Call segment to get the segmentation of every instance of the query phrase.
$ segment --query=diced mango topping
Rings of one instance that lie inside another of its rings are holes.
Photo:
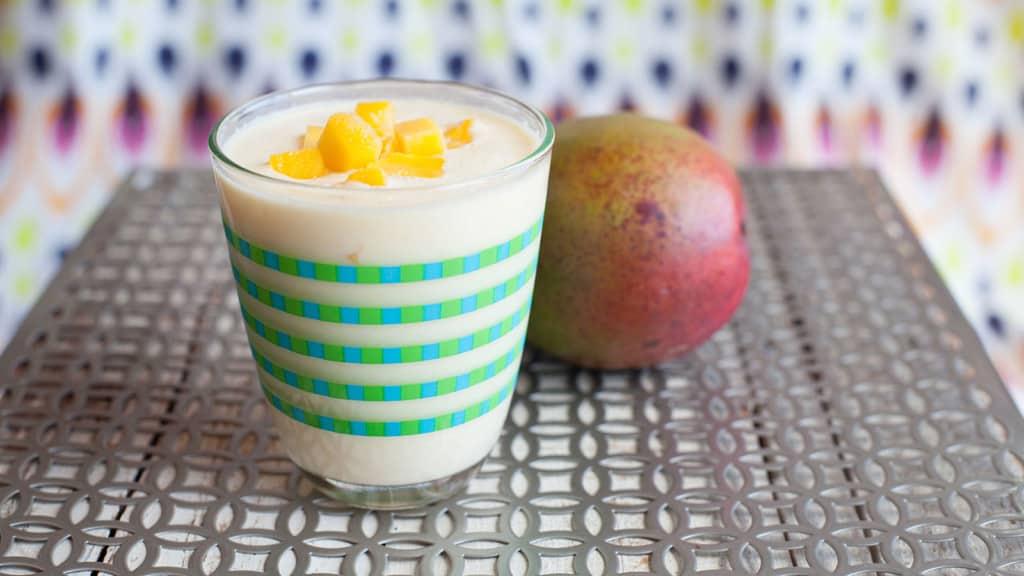
[[[444,133],[446,145],[447,149],[455,149],[470,143],[474,140],[470,131],[473,121],[472,119],[467,119],[446,129]]]
[[[379,158],[383,144],[373,127],[354,113],[339,113],[331,116],[328,120],[318,144],[324,163],[329,170],[336,172],[344,172],[365,167]]]
[[[355,110],[356,114],[373,127],[378,135],[383,139],[389,139],[393,137],[394,133],[394,116],[392,103],[384,101],[379,101],[375,102],[363,102],[357,103]]]
[[[444,139],[441,130],[431,118],[420,118],[395,124],[396,151],[403,153],[421,156],[429,156],[442,155],[445,151]]]
[[[347,178],[346,182],[358,182],[373,186],[384,186],[386,182],[385,175],[382,169],[377,166],[370,166],[352,172]]]
[[[270,166],[278,172],[295,179],[311,179],[325,175],[327,171],[319,149],[312,148],[270,155]]]
[[[445,150],[458,148],[473,142],[472,119],[466,119],[442,131],[431,118],[421,118],[395,123],[393,103],[385,101],[357,102],[354,112],[342,112],[330,116],[324,126],[309,125],[296,143],[300,149],[271,155],[269,163],[273,170],[295,179],[312,179],[331,173],[348,173],[345,182],[356,182],[372,186],[385,186],[387,176],[438,178],[444,175]]]
[[[439,156],[422,156],[398,152],[393,152],[381,158],[379,165],[387,175],[428,178],[437,178],[443,176],[444,158]]]
[[[318,147],[318,143],[324,128],[320,126],[308,126],[305,134],[303,138],[301,148],[306,149]]]

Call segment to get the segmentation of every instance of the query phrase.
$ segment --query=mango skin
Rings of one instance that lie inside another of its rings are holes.
[[[673,124],[631,114],[574,119],[558,125],[553,157],[528,342],[554,356],[587,368],[618,369],[648,366],[686,353],[705,341],[732,316],[742,299],[749,279],[749,259],[744,226],[744,206],[740,182],[731,166],[696,133]]]

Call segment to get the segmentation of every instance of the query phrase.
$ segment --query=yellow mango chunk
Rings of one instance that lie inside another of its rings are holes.
[[[327,171],[319,149],[313,148],[296,151],[292,151],[271,155],[269,161],[270,165],[275,171],[295,179],[309,179],[323,176]]]
[[[444,158],[437,156],[423,156],[398,152],[391,152],[380,159],[379,165],[385,174],[397,176],[406,176],[428,178],[437,178],[443,176]]]
[[[319,140],[324,129],[322,126],[308,126],[302,140],[301,147],[302,149],[317,148]]]
[[[445,150],[444,140],[441,130],[431,118],[420,118],[399,123],[395,125],[395,148],[397,152],[422,156],[434,156],[443,154]]]
[[[373,102],[363,102],[357,103],[355,110],[357,115],[373,127],[378,135],[383,139],[387,139],[393,137],[394,131],[394,117],[392,103],[385,101],[377,101]]]
[[[352,172],[347,178],[346,182],[358,182],[373,186],[384,186],[386,182],[383,170],[377,166],[370,166]]]
[[[373,127],[354,113],[337,113],[329,118],[318,143],[318,148],[328,169],[335,172],[344,172],[365,167],[378,159],[382,148],[382,142]]]
[[[470,131],[473,121],[472,119],[467,119],[446,129],[444,133],[446,145],[447,149],[454,149],[470,143],[474,140]]]

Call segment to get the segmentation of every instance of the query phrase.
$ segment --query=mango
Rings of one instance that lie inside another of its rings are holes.
[[[326,167],[333,172],[344,172],[365,167],[378,159],[382,148],[382,141],[372,126],[355,113],[337,113],[329,118],[319,140],[318,147]]]
[[[314,148],[318,148],[318,143],[324,129],[322,126],[308,126],[302,140],[300,148],[305,149]]]
[[[393,137],[394,133],[394,118],[393,107],[391,103],[386,101],[375,101],[373,102],[363,102],[357,103],[355,110],[356,114],[373,127],[377,134],[383,139],[389,139]]]
[[[270,165],[275,171],[295,179],[310,179],[320,177],[327,173],[323,159],[319,150],[315,148],[272,154],[269,161]]]
[[[440,129],[431,118],[419,118],[395,124],[395,151],[403,153],[424,156],[431,156],[442,155],[445,151],[444,137]]]
[[[684,354],[705,341],[730,318],[742,300],[750,276],[741,185],[732,167],[697,134],[674,124],[628,114],[570,120],[558,125],[553,154],[528,342],[550,354],[586,367],[613,369],[641,367]]]
[[[348,182],[358,182],[373,186],[384,186],[386,182],[385,175],[381,168],[377,166],[371,166],[356,170],[349,174],[346,180]]]
[[[445,130],[444,135],[447,149],[455,149],[470,143],[474,140],[470,131],[473,121],[472,119],[467,119]]]
[[[382,157],[378,163],[381,169],[388,175],[430,178],[437,178],[443,176],[444,158],[437,156],[421,156],[398,152],[392,152]]]

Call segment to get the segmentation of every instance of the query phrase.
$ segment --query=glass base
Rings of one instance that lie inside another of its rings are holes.
[[[318,490],[329,497],[355,507],[378,510],[396,510],[420,507],[449,497],[462,490],[475,475],[482,464],[483,460],[467,469],[452,475],[434,480],[412,484],[389,486],[376,486],[355,484],[320,476],[300,468],[313,483]]]

